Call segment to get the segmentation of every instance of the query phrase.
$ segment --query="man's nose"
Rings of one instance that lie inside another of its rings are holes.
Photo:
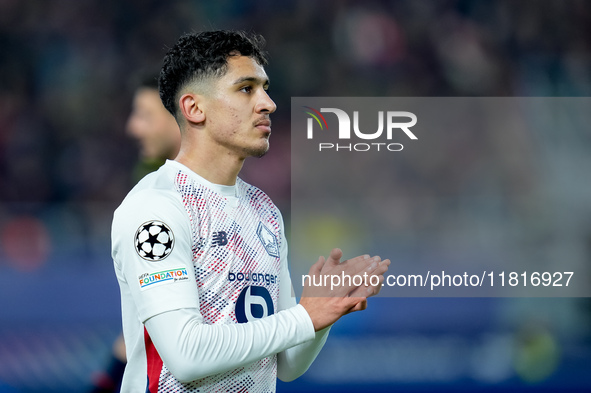
[[[257,113],[274,113],[277,108],[276,104],[273,101],[265,90],[261,90],[262,94],[259,102],[256,109]]]

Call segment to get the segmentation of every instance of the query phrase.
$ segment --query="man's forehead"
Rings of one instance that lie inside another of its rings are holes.
[[[228,59],[228,69],[224,77],[229,79],[233,83],[240,83],[245,81],[249,81],[254,83],[267,84],[269,80],[267,75],[264,69],[254,58],[245,56],[230,56]]]

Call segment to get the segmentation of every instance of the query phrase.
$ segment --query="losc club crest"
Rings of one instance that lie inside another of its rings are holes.
[[[162,222],[153,220],[155,221],[149,221],[141,225],[138,229],[135,236],[135,247],[138,254],[141,258],[150,261],[159,261],[165,259],[171,252],[174,246],[174,236],[172,231],[169,226]]]
[[[265,226],[260,221],[257,230],[257,234],[260,240],[268,254],[274,257],[279,258],[279,249],[278,242],[276,236]]]

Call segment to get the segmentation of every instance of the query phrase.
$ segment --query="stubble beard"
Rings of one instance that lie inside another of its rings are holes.
[[[262,157],[268,152],[269,148],[269,143],[267,139],[267,143],[263,146],[255,148],[255,147],[244,148],[244,152],[247,157],[253,157],[260,158]]]

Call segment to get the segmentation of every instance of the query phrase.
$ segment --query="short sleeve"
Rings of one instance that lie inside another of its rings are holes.
[[[183,308],[199,308],[199,301],[192,259],[192,239],[189,220],[178,195],[171,191],[155,190],[144,190],[129,196],[115,212],[112,229],[112,254],[117,275],[122,286],[127,286],[142,322],[160,313]]]

